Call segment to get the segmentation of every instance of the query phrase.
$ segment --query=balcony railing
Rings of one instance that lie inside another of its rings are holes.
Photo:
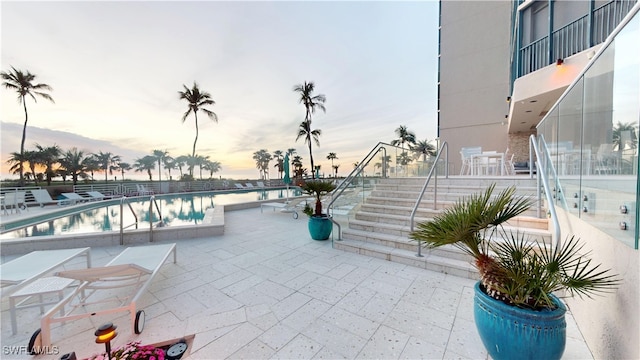
[[[605,41],[615,28],[634,6],[637,0],[614,0],[594,10],[592,16],[588,14],[557,30],[551,34],[552,46],[549,46],[549,36],[543,37],[520,48],[517,69],[518,73],[516,77],[522,76],[549,65],[559,58],[563,59],[592,47]]]

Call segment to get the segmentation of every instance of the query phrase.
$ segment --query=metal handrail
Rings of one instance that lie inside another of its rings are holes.
[[[442,146],[438,152],[434,161],[434,164],[430,170],[426,180],[422,188],[417,200],[411,213],[410,220],[410,231],[414,231],[415,215],[424,195],[425,192],[434,173],[434,171],[436,175],[435,179],[434,196],[434,209],[436,208],[437,198],[437,165],[440,158],[444,149],[446,149],[445,166],[445,178],[449,178],[448,163],[448,142],[443,142]],[[418,241],[418,253],[415,255],[418,257],[424,257],[421,253],[421,241]]]
[[[120,245],[124,245],[124,230],[125,228],[123,224],[123,210],[125,201],[127,201],[127,205],[128,205],[135,219],[135,223],[127,226],[127,228],[131,226],[135,225],[137,230],[138,222],[138,218],[133,208],[129,202],[126,200],[129,199],[125,196],[121,196],[123,197],[120,200]]]
[[[555,189],[556,194],[560,194],[559,197],[565,209],[568,208],[566,203],[566,199],[564,195],[564,192],[559,181],[559,179],[556,168],[553,165],[553,162],[544,137],[543,134],[538,135],[538,136],[542,145],[543,152],[545,155],[545,161],[553,166],[548,167],[551,170],[554,177]],[[537,215],[540,216],[540,214]],[[582,159],[581,162],[582,164]]]
[[[333,192],[332,200],[330,202],[327,206],[327,214],[329,214],[336,199],[340,197],[344,191],[351,183],[355,177],[359,175],[370,162],[378,152],[383,151],[382,172],[382,177],[386,177],[386,160],[386,148],[382,145],[391,146],[395,146],[382,142],[378,142],[372,149],[354,169],[338,186]],[[328,218],[338,227],[338,240],[341,240],[341,225],[331,217]]]
[[[532,134],[529,139],[530,149],[530,160],[535,152],[536,158],[537,178],[538,186],[537,184],[538,208],[538,216],[540,217],[541,200],[540,187],[540,178],[542,178],[542,185],[545,191],[545,196],[548,203],[548,209],[554,225],[555,243],[556,249],[559,249],[561,245],[561,233],[560,226],[553,199],[549,188],[548,179],[546,172],[546,167],[543,167],[539,160],[543,158],[540,153],[535,135]],[[553,171],[555,173],[552,162],[549,162],[549,166]],[[540,138],[543,143],[545,138]],[[532,170],[530,165],[530,172]]]

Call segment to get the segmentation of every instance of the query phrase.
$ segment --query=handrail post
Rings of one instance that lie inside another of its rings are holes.
[[[123,196],[120,201],[120,244],[121,246],[124,245],[124,238],[123,240],[124,232],[124,228],[123,219],[124,219],[123,215],[124,211],[123,212],[124,206],[124,202],[126,198],[126,196]]]

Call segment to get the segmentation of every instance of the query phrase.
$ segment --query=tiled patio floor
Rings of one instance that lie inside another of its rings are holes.
[[[93,333],[101,324],[111,321],[117,325],[119,334],[113,343],[113,348],[133,340],[150,343],[196,334],[188,359],[271,359],[326,359],[349,358],[378,359],[486,359],[487,355],[476,332],[473,317],[473,281],[332,249],[330,241],[321,242],[310,240],[306,226],[306,216],[295,220],[288,214],[251,209],[226,213],[225,236],[178,241],[178,264],[166,263],[138,307],[146,311],[147,321],[143,334],[133,335],[127,313],[80,320],[54,326],[51,338],[61,353],[56,356],[39,356],[35,358],[57,358],[74,350],[80,359],[103,350],[102,345],[95,343]],[[26,355],[9,355],[8,346],[26,345],[31,335],[39,326],[39,311],[19,311],[18,334],[12,336],[7,301],[2,299],[2,359],[34,357]],[[592,359],[591,355],[571,316],[569,314],[567,347],[563,359]],[[123,249],[118,247],[92,248],[93,266],[104,265]]]

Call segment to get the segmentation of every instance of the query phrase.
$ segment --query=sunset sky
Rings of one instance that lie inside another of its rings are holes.
[[[389,142],[395,138],[394,129],[404,124],[422,140],[434,140],[436,136],[438,1],[402,2],[240,2],[159,2],[74,1],[66,2],[19,2],[1,1],[1,67],[6,73],[11,66],[37,75],[36,82],[50,84],[55,105],[41,98],[36,103],[28,99],[29,121],[25,149],[34,149],[36,143],[46,146],[57,144],[64,150],[75,146],[88,152],[110,151],[130,163],[156,149],[165,150],[174,157],[191,153],[195,132],[193,116],[180,123],[187,104],[177,96],[183,84],[190,87],[195,80],[217,103],[209,108],[218,115],[219,123],[212,122],[203,114],[199,115],[200,133],[196,152],[222,164],[222,170],[215,175],[230,178],[259,178],[252,154],[261,149],[271,151],[296,148],[308,168],[309,153],[302,139],[295,143],[298,125],[303,120],[305,111],[292,87],[305,81],[315,81],[317,94],[326,94],[326,113],[316,112],[312,126],[322,130],[319,148],[314,146],[314,158],[327,174],[330,170],[329,152],[337,153],[340,175],[347,175],[353,168],[351,164],[359,160],[379,141]],[[15,93],[2,88],[0,118],[2,168],[1,179],[9,177],[6,161],[10,152],[19,151],[24,114]],[[271,178],[278,177],[272,166]]]

